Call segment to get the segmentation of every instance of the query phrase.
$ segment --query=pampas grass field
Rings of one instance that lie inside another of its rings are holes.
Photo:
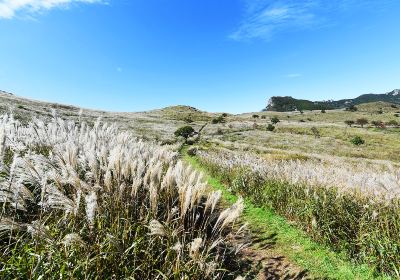
[[[301,159],[266,160],[250,152],[231,151],[220,147],[198,151],[197,155],[200,161],[210,172],[231,187],[232,192],[248,197],[257,205],[271,208],[299,226],[317,241],[327,245],[338,252],[344,252],[350,258],[361,263],[366,263],[377,271],[396,277],[400,277],[400,211],[400,201],[399,197],[400,183],[400,174],[397,168],[390,165],[378,170],[372,166],[351,164],[342,160],[320,160]]]
[[[22,124],[11,115],[7,114],[0,117],[0,154],[1,158],[0,197],[0,278],[8,279],[228,279],[237,277],[235,257],[245,245],[238,242],[244,229],[233,226],[243,210],[243,203],[240,199],[229,208],[223,209],[219,202],[221,194],[217,192],[209,192],[201,174],[184,165],[172,148],[138,140],[127,132],[122,132],[114,125],[108,125],[97,121],[92,126],[82,122],[64,121],[54,113],[53,119],[46,122],[36,118],[26,124]]]

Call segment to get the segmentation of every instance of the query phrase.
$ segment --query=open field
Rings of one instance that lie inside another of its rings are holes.
[[[16,187],[16,192],[3,188],[2,232],[4,249],[2,273],[16,276],[28,273],[49,273],[60,268],[59,264],[41,260],[45,251],[56,252],[65,245],[66,234],[80,233],[78,241],[86,244],[85,250],[72,249],[71,254],[55,254],[58,261],[70,260],[77,271],[70,272],[63,268],[67,276],[88,275],[85,269],[89,266],[92,273],[117,273],[124,276],[130,275],[154,277],[158,272],[178,280],[183,275],[190,277],[204,273],[205,264],[214,267],[213,278],[224,279],[254,275],[253,268],[243,268],[241,250],[232,249],[236,253],[232,263],[224,263],[225,255],[214,250],[213,241],[228,249],[237,246],[240,238],[250,238],[240,234],[229,240],[220,240],[220,236],[209,235],[200,229],[184,233],[178,228],[179,221],[186,221],[184,191],[173,177],[183,172],[185,180],[195,180],[199,188],[190,204],[192,217],[196,216],[203,200],[214,196],[197,175],[189,175],[194,171],[182,167],[175,159],[179,156],[175,151],[184,143],[184,139],[175,137],[174,132],[180,127],[189,125],[202,133],[187,140],[196,152],[196,164],[226,185],[228,193],[245,197],[247,202],[263,211],[284,217],[288,226],[310,238],[328,248],[318,253],[322,259],[330,255],[346,267],[337,278],[342,279],[399,276],[400,228],[400,156],[400,128],[392,121],[400,121],[397,115],[400,109],[385,103],[361,104],[355,113],[343,110],[292,112],[288,113],[264,112],[236,115],[203,112],[191,107],[179,106],[138,113],[113,113],[27,100],[3,93],[0,97],[0,111],[7,114],[12,113],[16,121],[3,119],[5,142],[3,186]],[[331,277],[337,267],[319,270],[306,261],[306,252],[300,252],[295,256],[287,250],[293,246],[293,239],[283,237],[283,241],[266,251],[283,253],[292,272],[311,271],[306,277]],[[142,234],[144,247],[162,245],[162,251],[154,250],[154,255],[148,255],[149,266],[137,272],[123,270],[101,271],[102,267],[117,261],[125,265],[144,265],[130,263],[126,258],[133,255],[131,247],[135,234]],[[189,251],[183,249],[171,270],[154,257],[158,254],[170,258],[176,257],[172,247],[179,241],[181,245],[201,240],[201,266]],[[48,190],[40,187],[40,180],[22,172],[22,164],[17,171],[23,175],[15,186],[11,184],[10,169],[23,163],[39,166],[37,171],[52,187]],[[115,177],[116,162],[110,163],[120,153],[124,157],[123,164],[129,164],[128,156],[150,164],[145,171],[124,171]],[[96,247],[100,255],[111,248],[117,252],[127,252],[118,257],[112,254],[100,261],[94,254],[84,262],[85,268],[73,262]],[[47,224],[46,233],[52,242],[39,244],[29,229],[35,226],[37,221]],[[137,209],[124,199],[131,196],[137,180],[141,180],[142,196],[134,196],[145,208]],[[118,224],[115,214],[121,212],[121,219],[137,216],[140,223]],[[165,180],[177,183],[172,193],[164,192],[162,187]],[[175,206],[182,210],[172,224],[167,213]],[[345,125],[346,119],[355,121],[365,117],[369,123],[364,125]],[[211,227],[223,226],[218,220],[211,218],[203,223]],[[260,218],[261,228],[273,228],[271,220]],[[84,202],[96,201],[96,211],[90,212]],[[100,145],[94,145],[98,140],[90,137],[99,130],[102,134]],[[272,131],[266,130],[275,116],[279,120]],[[365,142],[357,146],[350,141],[357,135]],[[112,147],[126,147],[127,143],[135,147],[125,152]],[[99,117],[102,123],[116,124],[119,128],[99,126]],[[248,234],[258,235],[256,226],[251,224]],[[235,234],[239,226],[220,229]],[[219,205],[213,217],[226,214]],[[165,237],[164,231],[178,232],[170,239]],[[373,121],[387,123],[385,126],[371,125]],[[158,166],[154,160],[163,157],[162,166]],[[241,221],[250,223],[251,219],[245,214]],[[25,260],[19,264],[14,257],[19,255]],[[77,196],[82,197],[82,204],[76,205]],[[68,208],[59,206],[63,198]],[[148,235],[152,225],[156,231],[152,235]],[[168,209],[160,206],[169,200]],[[193,220],[188,219],[188,227],[193,226]],[[46,139],[49,133],[57,140]],[[217,258],[219,267],[210,261]],[[38,211],[46,204],[46,212]],[[232,209],[242,208],[237,203]],[[36,133],[32,140],[27,136]],[[57,195],[46,194],[50,190]],[[151,183],[155,179],[157,187]]]

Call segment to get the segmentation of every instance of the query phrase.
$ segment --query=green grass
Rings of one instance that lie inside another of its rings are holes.
[[[247,199],[245,199],[245,211],[243,217],[244,221],[249,223],[251,228],[262,228],[263,230],[258,237],[262,238],[266,238],[272,234],[276,234],[276,244],[272,250],[277,253],[286,256],[288,260],[308,271],[311,277],[334,279],[390,279],[392,278],[382,276],[376,277],[373,270],[366,265],[357,265],[350,262],[344,255],[336,253],[313,241],[302,231],[289,224],[286,220],[269,209],[257,207]],[[223,197],[228,203],[232,203],[237,200],[237,197],[229,192],[223,184],[217,179],[207,175],[208,184],[215,189],[222,191]],[[207,174],[206,170],[198,161],[196,157],[189,157],[184,153],[184,160],[197,169],[202,171]]]

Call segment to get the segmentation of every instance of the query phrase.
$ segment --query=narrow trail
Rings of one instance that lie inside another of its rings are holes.
[[[244,260],[250,268],[246,279],[257,279],[261,280],[268,279],[342,279],[391,279],[389,278],[376,278],[372,269],[365,265],[356,265],[347,260],[343,255],[333,252],[325,247],[320,245],[313,241],[303,232],[297,229],[293,226],[285,219],[275,214],[272,210],[256,207],[249,200],[245,199],[245,208],[242,219],[244,223],[248,223],[251,233],[251,237],[252,245],[243,252],[244,256]],[[237,199],[219,180],[208,175],[206,168],[200,164],[197,158],[188,156],[185,149],[182,150],[182,157],[185,162],[205,174],[209,185],[215,190],[221,190],[223,194],[223,198],[226,203],[230,204],[234,203]]]

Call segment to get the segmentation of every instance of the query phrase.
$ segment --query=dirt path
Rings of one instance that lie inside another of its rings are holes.
[[[242,251],[244,261],[251,267],[250,279],[265,280],[285,279],[287,280],[291,279],[295,280],[306,279],[313,279],[309,276],[308,271],[301,268],[295,264],[289,261],[287,257],[281,254],[275,250],[277,236],[274,234],[270,235],[266,238],[260,238],[257,236],[263,236],[258,228],[255,232],[254,229],[249,229],[253,231],[251,241],[252,241],[252,245]]]

